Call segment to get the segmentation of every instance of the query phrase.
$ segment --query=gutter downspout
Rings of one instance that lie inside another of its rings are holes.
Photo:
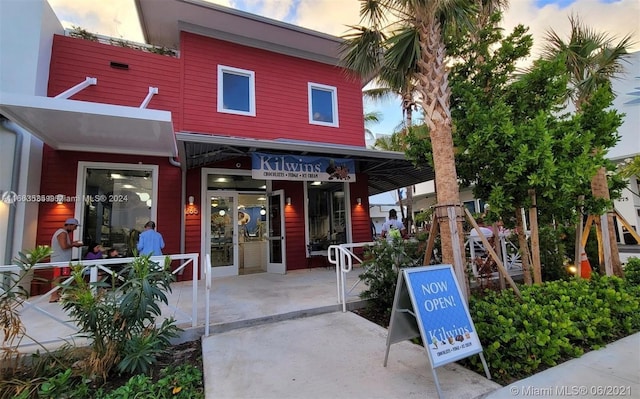
[[[10,188],[11,192],[17,192],[19,188],[19,172],[21,160],[21,156],[24,133],[19,130],[21,129],[16,129],[14,124],[3,116],[0,114],[0,123],[3,128],[15,135],[16,139],[15,143]],[[9,207],[7,232],[5,257],[2,264],[10,265],[12,260],[14,237],[16,205],[11,203]]]

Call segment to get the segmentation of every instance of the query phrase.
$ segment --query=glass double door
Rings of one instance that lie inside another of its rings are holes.
[[[209,220],[209,228],[205,226],[206,234],[205,240],[212,264],[212,276],[216,277],[265,272],[284,273],[284,246],[283,223],[281,193],[275,201],[272,196],[267,197],[265,193],[243,193],[243,192],[211,190],[207,192],[207,212],[205,218],[205,225]]]

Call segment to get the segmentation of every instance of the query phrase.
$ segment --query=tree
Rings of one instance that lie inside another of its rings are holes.
[[[365,140],[367,139],[371,139],[371,140],[375,139],[375,135],[373,133],[368,127],[371,123],[378,123],[380,120],[382,115],[378,112],[372,112],[368,113],[365,113],[363,117],[364,121],[365,129],[364,133],[365,135]]]
[[[347,36],[344,59],[346,66],[366,76],[376,75],[382,66],[387,70],[410,71],[416,65],[412,75],[415,80],[419,103],[424,113],[424,120],[429,129],[429,136],[433,150],[433,164],[437,186],[437,205],[440,217],[447,206],[459,205],[460,200],[454,154],[451,117],[449,106],[450,90],[448,84],[447,49],[445,43],[446,32],[471,23],[476,10],[473,2],[466,0],[361,0],[361,22],[368,26],[352,26],[355,32]],[[452,233],[447,218],[438,218],[442,240],[443,262],[453,264],[458,281],[467,293],[468,287],[465,264],[454,261],[454,250],[452,242]],[[461,246],[455,250],[463,253],[463,225],[458,221],[458,242]]]
[[[568,94],[578,112],[597,90],[604,85],[608,85],[611,79],[615,78],[623,69],[622,63],[628,55],[628,48],[632,45],[631,36],[627,35],[615,44],[616,38],[612,37],[605,33],[597,32],[582,24],[578,16],[570,16],[569,20],[571,27],[569,37],[566,42],[553,30],[548,31],[546,37],[547,42],[544,52],[545,59],[561,59],[566,66],[569,77],[569,89]],[[608,212],[607,219],[611,257],[614,274],[622,276],[622,270],[619,257],[612,213]],[[609,203],[610,195],[604,165],[593,178],[591,184],[592,195]],[[615,143],[610,134],[598,134],[594,143],[593,152],[602,151],[612,147]]]
[[[457,49],[452,54],[458,62],[452,67],[450,78],[452,90],[452,116],[456,127],[457,169],[463,185],[474,185],[474,196],[488,200],[491,205],[490,212],[500,214],[512,214],[518,222],[518,231],[523,232],[520,209],[529,207],[534,199],[543,223],[561,222],[575,217],[577,193],[586,189],[598,163],[603,162],[601,153],[594,158],[591,149],[595,140],[594,127],[607,132],[615,131],[620,116],[608,109],[612,99],[605,90],[598,91],[579,113],[568,115],[563,112],[567,81],[564,64],[558,60],[548,61],[538,60],[526,74],[517,75],[516,63],[529,55],[532,39],[523,26],[516,27],[512,33],[504,39],[500,30],[495,28],[499,19],[497,14],[491,22],[474,36],[458,37],[451,47]],[[522,233],[520,241],[521,250],[525,251],[527,246]],[[541,273],[537,271],[536,281],[540,281]],[[530,197],[530,190],[535,191],[535,198]],[[522,261],[529,259],[525,252]]]

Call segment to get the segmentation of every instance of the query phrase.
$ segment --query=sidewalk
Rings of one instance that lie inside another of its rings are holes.
[[[202,339],[206,398],[231,399],[260,398],[303,398],[307,399],[360,398],[439,398],[425,349],[407,341],[390,346],[388,367],[383,367],[387,330],[352,313],[335,312],[327,314],[234,330]],[[530,377],[504,387],[454,363],[436,369],[444,397],[454,399],[474,398],[493,399],[526,397],[547,398],[577,397],[582,398],[623,397],[640,398],[640,332],[630,336]]]
[[[206,398],[227,399],[258,398],[262,399],[301,398],[307,399],[362,398],[438,398],[437,391],[425,349],[408,341],[391,345],[387,367],[383,367],[386,345],[387,330],[351,312],[335,312],[234,330],[202,338]],[[499,389],[500,385],[452,362],[436,370],[444,396],[454,399],[470,399]]]
[[[640,332],[608,345],[600,350],[589,352],[579,358],[571,360],[495,391],[482,397],[486,399],[494,399],[526,397],[547,398],[565,398],[569,397],[590,398],[616,397],[631,398],[640,398]]]

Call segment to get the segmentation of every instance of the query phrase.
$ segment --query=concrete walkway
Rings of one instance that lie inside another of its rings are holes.
[[[423,348],[407,341],[391,345],[388,366],[383,368],[387,330],[352,313],[335,312],[326,314],[230,331],[203,339],[203,351],[206,397],[230,399],[259,398],[318,398],[438,398],[437,392],[427,355]],[[454,363],[435,369],[445,398],[469,398],[502,399],[522,397],[551,398],[579,397],[584,398],[621,397],[640,398],[640,332],[623,339],[505,387],[487,379]]]
[[[610,344],[599,350],[589,352],[578,358],[574,359],[502,388],[483,397],[487,399],[503,399],[521,397],[554,398],[565,398],[569,397],[590,398],[618,397],[629,398],[640,398],[640,332]]]
[[[286,276],[258,275],[218,281],[219,286],[214,289],[219,315],[227,315],[212,325],[212,335],[202,340],[206,397],[210,399],[281,398],[329,399],[338,398],[439,398],[427,355],[423,347],[405,341],[390,346],[388,367],[383,367],[386,344],[387,330],[351,312],[341,313],[329,285],[319,289],[321,281],[329,281],[326,270],[288,272]],[[609,396],[640,398],[640,332],[618,341],[508,386],[503,387],[479,374],[452,363],[436,369],[444,398],[483,398],[487,399],[527,397],[550,398],[598,398]],[[238,290],[242,290],[244,299],[239,297]],[[255,318],[259,314],[269,316]]]
[[[203,352],[206,398],[231,399],[259,398],[264,399],[297,398],[350,398],[437,398],[438,396],[427,354],[423,348],[407,341],[391,345],[387,367],[383,367],[386,345],[387,330],[353,313],[336,312],[230,331],[203,339]],[[454,363],[436,369],[443,393],[449,398],[473,398],[499,389],[500,385]]]
[[[261,274],[215,279],[211,293],[210,336],[202,339],[206,395],[208,399],[281,398],[329,399],[340,398],[438,398],[437,392],[427,354],[422,347],[406,342],[391,345],[387,367],[383,367],[387,330],[353,313],[342,313],[337,302],[335,271],[328,269],[305,269],[281,275]],[[638,333],[506,387],[500,385],[454,363],[435,369],[445,398],[514,398],[519,397],[560,398],[573,397],[586,398],[619,397],[640,398],[640,333]],[[29,310],[23,316],[29,334],[38,338],[63,337],[73,331],[47,317],[40,311]],[[192,308],[192,291],[190,283],[176,283],[169,302],[187,314]],[[204,331],[204,284],[198,283],[198,302],[199,326],[194,328],[185,327],[184,340],[200,338]],[[49,303],[43,297],[43,310],[64,320],[68,319],[58,303]],[[347,287],[357,285],[350,298],[352,308],[359,305],[357,295],[363,287],[357,284],[358,275],[354,273],[348,277]]]

